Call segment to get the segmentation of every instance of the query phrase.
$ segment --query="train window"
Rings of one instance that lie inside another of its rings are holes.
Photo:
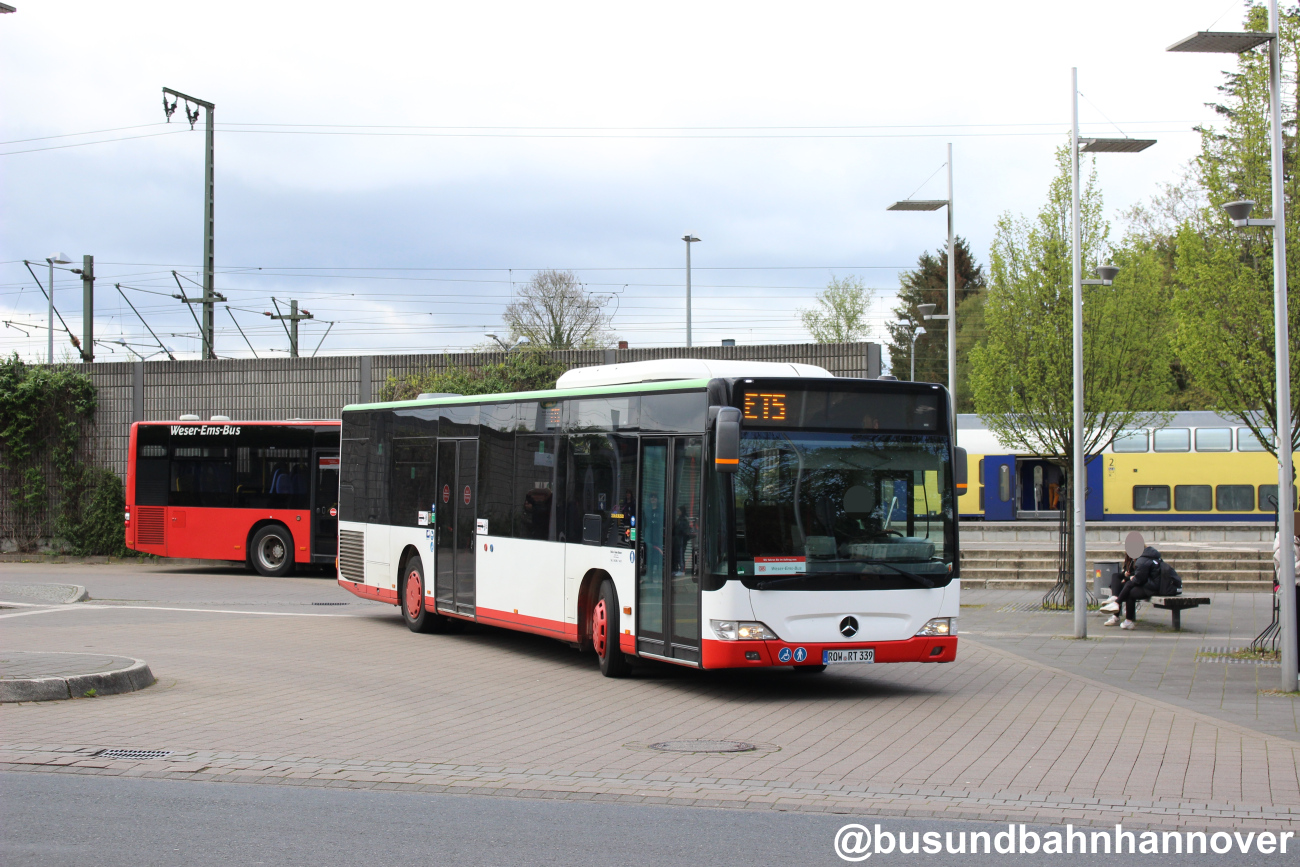
[[[1232,450],[1232,428],[1198,428],[1195,432],[1195,447],[1198,452],[1226,452]]]
[[[1011,488],[1010,469],[1009,465],[1003,464],[998,467],[999,500],[1003,502],[1009,502],[1011,499]]]
[[[1176,511],[1194,511],[1199,512],[1212,510],[1211,485],[1175,485],[1174,490],[1174,505]]]
[[[1190,430],[1186,428],[1167,428],[1160,430],[1156,430],[1153,435],[1153,447],[1155,452],[1186,452],[1190,450]]]
[[[1143,453],[1148,451],[1148,433],[1144,428],[1134,430],[1123,430],[1117,433],[1112,446],[1113,453]]]
[[[1217,511],[1252,511],[1255,503],[1255,491],[1251,485],[1218,485],[1215,491],[1215,502]]]
[[[1278,487],[1275,483],[1270,485],[1260,485],[1258,488],[1258,510],[1264,512],[1275,512],[1278,495]],[[1296,502],[1293,502],[1293,511],[1297,508]]]
[[[1170,490],[1168,485],[1138,485],[1133,487],[1133,507],[1135,511],[1167,511],[1170,507]]]
[[[1258,438],[1247,428],[1237,428],[1237,449],[1241,452],[1261,452],[1266,450]],[[1271,439],[1272,434],[1271,430],[1264,429],[1264,434]]]

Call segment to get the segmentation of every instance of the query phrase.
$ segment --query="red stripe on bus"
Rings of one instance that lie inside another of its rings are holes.
[[[384,602],[395,605],[399,604],[397,590],[376,587],[362,583],[349,581],[343,578],[338,578],[338,585],[360,597],[376,601]]]
[[[549,619],[517,614],[513,612],[478,607],[476,611],[478,622],[554,637],[558,636],[571,641],[578,641],[577,625]]]

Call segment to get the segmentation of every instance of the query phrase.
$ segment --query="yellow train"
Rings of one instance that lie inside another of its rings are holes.
[[[1087,520],[1236,521],[1273,521],[1277,497],[1277,464],[1246,427],[1211,412],[1176,412],[1166,427],[1123,430],[1113,445],[1088,463]],[[991,520],[1057,519],[1062,503],[1062,471],[1052,463],[1024,453],[1013,453],[1002,447],[976,415],[958,415],[958,445],[967,450],[969,486],[958,502],[961,517]]]

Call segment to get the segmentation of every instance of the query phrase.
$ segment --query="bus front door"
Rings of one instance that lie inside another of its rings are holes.
[[[338,451],[315,450],[316,471],[313,479],[312,504],[311,549],[313,562],[332,562],[337,553],[338,521],[338,500],[340,460]]]
[[[468,616],[475,615],[475,542],[477,495],[477,442],[470,440],[440,440],[438,444],[435,515],[436,554],[435,575],[435,597],[437,610]]]
[[[640,652],[697,664],[700,659],[700,634],[699,537],[702,464],[702,439],[698,437],[649,437],[641,439],[640,484],[637,535],[637,647]]]

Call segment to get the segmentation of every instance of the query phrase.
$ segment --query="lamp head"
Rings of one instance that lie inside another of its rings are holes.
[[[1097,266],[1095,270],[1098,276],[1104,283],[1109,284],[1114,280],[1120,268],[1109,263]]]
[[[1248,220],[1256,202],[1252,200],[1239,200],[1226,203],[1223,206],[1229,217],[1233,222],[1238,224],[1243,223]]]
[[[918,327],[915,332],[914,337],[918,337],[926,334],[926,329],[923,327]]]
[[[701,239],[697,237],[692,233],[688,233],[681,239],[688,243],[699,242]]]
[[[937,304],[921,304],[917,306],[918,313],[924,318],[931,316],[937,308]]]
[[[66,254],[60,252],[56,252],[47,257],[47,262],[51,264],[69,264],[71,261]]]

